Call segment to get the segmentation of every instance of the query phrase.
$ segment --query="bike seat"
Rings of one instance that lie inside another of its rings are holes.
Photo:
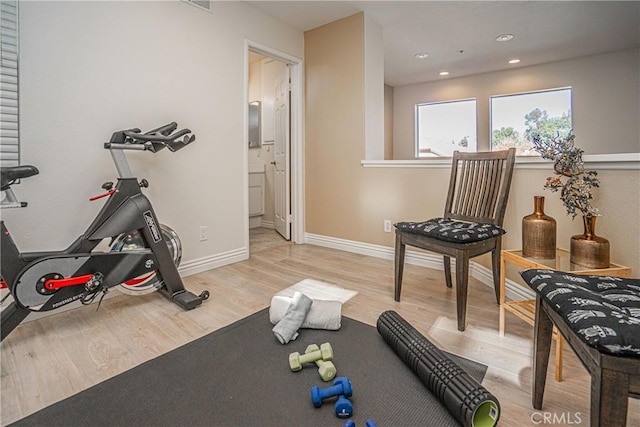
[[[16,179],[26,178],[38,174],[39,170],[35,166],[29,165],[20,165],[22,166],[6,167],[0,167],[0,190],[5,191]]]

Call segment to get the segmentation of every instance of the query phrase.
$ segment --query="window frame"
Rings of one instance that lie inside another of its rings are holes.
[[[420,156],[420,107],[434,105],[438,105],[468,102],[474,102],[474,124],[475,150],[466,150],[472,152],[478,152],[478,101],[476,97],[466,98],[428,102],[423,102],[415,104],[414,111],[415,130],[414,131],[414,155],[416,159],[422,160],[432,158],[428,156]],[[434,158],[450,158],[451,154],[446,156],[437,156]]]
[[[573,121],[574,117],[573,106],[573,86],[561,86],[563,87],[558,87],[543,89],[495,95],[489,95],[489,151],[495,151],[494,138],[494,110],[493,101],[494,99],[539,94],[553,92],[569,91],[569,130],[573,129]],[[523,154],[518,151],[516,155],[519,157],[526,157],[539,156],[539,153],[529,153]],[[509,147],[502,147],[499,149],[505,149]],[[545,111],[548,109],[541,108],[541,110]],[[536,106],[535,108],[540,108]]]

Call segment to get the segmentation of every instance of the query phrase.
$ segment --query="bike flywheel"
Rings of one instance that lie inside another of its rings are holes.
[[[156,270],[150,273],[130,280],[119,285],[118,289],[125,294],[134,295],[142,295],[153,292],[163,286],[163,280],[160,272]],[[132,251],[142,249],[147,247],[143,235],[138,231],[132,233],[119,235],[111,246],[111,251]],[[176,232],[172,229],[164,224],[160,224],[161,232],[164,240],[174,261],[176,268],[180,263],[182,255],[182,249],[181,242]]]

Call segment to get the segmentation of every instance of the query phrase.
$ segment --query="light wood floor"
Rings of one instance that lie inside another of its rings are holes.
[[[543,412],[535,411],[530,404],[532,328],[508,313],[505,337],[498,336],[498,309],[492,289],[471,278],[465,332],[456,331],[455,292],[445,287],[442,272],[409,265],[405,267],[402,303],[393,301],[393,261],[385,260],[309,245],[295,245],[284,241],[272,230],[256,229],[251,232],[251,259],[185,278],[185,286],[195,294],[208,289],[212,297],[201,306],[191,311],[184,311],[157,293],[139,297],[121,296],[104,301],[98,312],[93,305],[20,325],[0,346],[1,360],[1,424],[5,425],[266,307],[275,293],[305,278],[320,280],[359,292],[343,306],[343,315],[374,325],[381,312],[391,309],[396,311],[442,349],[486,364],[489,368],[482,384],[500,400],[502,412],[500,426],[543,425],[544,416],[555,425],[589,425],[589,381],[587,373],[569,349],[565,354],[564,382],[558,383],[553,380],[553,358],[551,358]],[[640,403],[631,398],[628,426],[640,426]]]

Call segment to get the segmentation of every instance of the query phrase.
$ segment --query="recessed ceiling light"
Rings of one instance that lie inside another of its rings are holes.
[[[499,42],[504,42],[512,40],[514,37],[514,35],[512,34],[503,34],[496,37],[496,41]]]
[[[416,53],[414,56],[414,58],[419,59],[425,59],[429,57],[428,53]]]
[[[449,72],[447,71],[441,71],[439,74],[439,75],[444,76],[450,75],[449,74]]]
[[[520,59],[515,58],[510,60],[507,62],[510,64],[516,64],[520,62]]]

